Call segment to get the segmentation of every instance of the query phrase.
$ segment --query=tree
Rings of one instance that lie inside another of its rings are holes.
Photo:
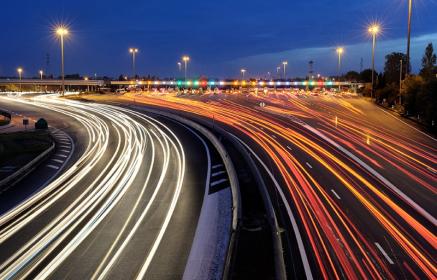
[[[436,54],[434,53],[433,44],[431,43],[430,42],[426,48],[425,53],[422,59],[422,68],[420,72],[420,74],[423,78],[427,80],[431,79],[434,75],[435,67],[437,60]]]
[[[418,104],[417,99],[418,95],[421,93],[423,85],[424,85],[424,79],[420,76],[409,76],[404,80],[403,85],[402,91],[401,93],[404,98],[405,102],[404,109],[406,114],[409,115],[416,115],[418,112],[419,114],[421,110],[418,106],[421,104]]]
[[[384,80],[386,84],[392,84],[394,83],[399,84],[400,78],[401,60],[402,62],[402,71],[403,75],[402,78],[403,80],[407,69],[407,58],[405,54],[401,53],[394,52],[386,56],[386,58],[384,70]]]
[[[360,79],[360,74],[358,72],[354,71],[349,71],[344,77],[345,80],[352,81],[359,81]]]
[[[436,125],[437,119],[437,79],[432,79],[423,86],[422,91],[418,96],[418,102],[421,106],[421,112],[422,118],[426,125],[432,129],[430,130],[437,133],[437,123]]]
[[[360,78],[361,82],[368,83],[370,83],[372,80],[372,69],[367,69],[363,70],[360,74]],[[374,73],[375,73],[375,78],[377,75],[376,70]]]

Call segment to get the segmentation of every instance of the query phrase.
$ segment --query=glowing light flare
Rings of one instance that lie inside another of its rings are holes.
[[[378,35],[381,31],[381,29],[380,25],[381,24],[375,23],[370,26],[369,25],[368,31],[370,34],[375,36]]]
[[[56,28],[56,34],[62,37],[63,36],[65,36],[69,34],[69,33],[68,29],[64,26],[59,26],[61,27]]]

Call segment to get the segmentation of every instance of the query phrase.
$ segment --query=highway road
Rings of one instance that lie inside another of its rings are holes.
[[[435,279],[437,275],[435,252],[437,248],[436,229],[437,141],[401,119],[363,99],[327,96],[301,97],[284,93],[265,96],[214,95],[206,97],[156,97],[132,95],[116,98],[121,101],[141,103],[145,105],[180,111],[224,127],[243,143],[258,161],[259,168],[271,177],[273,183],[272,196],[285,205],[284,215],[288,217],[289,225],[285,234],[294,239],[293,259],[300,267],[288,264],[288,271],[290,277],[363,279]],[[263,101],[267,106],[260,106]]]
[[[0,217],[0,279],[19,279],[23,278],[42,279],[48,278],[91,279],[177,279],[182,277],[192,244],[206,187],[207,175],[211,168],[210,143],[178,123],[114,106],[65,100],[49,96],[40,96],[31,100],[22,98],[1,98],[2,107],[25,110],[30,114],[45,117],[52,126],[61,125],[72,137],[77,148],[70,164],[49,184]]]

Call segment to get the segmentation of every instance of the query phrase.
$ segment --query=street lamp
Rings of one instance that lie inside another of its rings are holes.
[[[136,55],[137,54],[139,50],[136,48],[130,48],[129,51],[132,55],[132,68],[134,80],[136,77],[136,67],[135,63]]]
[[[183,56],[182,59],[184,63],[184,72],[185,80],[187,80],[187,65],[190,60],[190,57],[188,56]]]
[[[289,64],[287,63],[289,62],[286,61],[282,62],[283,65],[284,79],[286,79],[286,66]]]
[[[278,80],[280,78],[280,74],[279,73],[281,69],[281,68],[279,65],[276,69]]]
[[[20,93],[22,90],[22,85],[21,83],[23,70],[20,66],[17,70],[18,74],[19,74],[20,86]]]
[[[43,80],[43,70],[39,70],[40,78],[40,80]]]
[[[406,74],[408,75],[410,71],[409,67],[410,63],[410,53],[411,35],[411,28],[412,10],[412,0],[409,0],[408,20],[408,33],[407,46],[406,65]]]
[[[342,47],[338,47],[336,50],[336,51],[338,55],[338,77],[340,77],[341,73],[341,62],[342,56],[344,52],[344,48]]]
[[[177,63],[179,71],[180,72],[182,72],[182,63],[180,62]]]
[[[246,69],[242,69],[240,70],[242,75],[243,81],[245,77]]]
[[[378,24],[374,24],[369,27],[368,31],[372,36],[372,83],[371,98],[373,98],[374,88],[374,82],[375,76],[374,78],[375,66],[375,53],[376,41],[376,37],[380,32],[380,27]]]
[[[62,95],[66,94],[65,93],[65,82],[64,63],[64,36],[68,35],[69,31],[64,27],[60,26],[62,27],[57,28],[56,33],[60,38],[61,46],[61,68],[62,86]]]

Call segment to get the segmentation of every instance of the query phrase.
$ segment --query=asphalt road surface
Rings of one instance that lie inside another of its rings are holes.
[[[127,95],[118,99],[185,112],[226,128],[249,149],[258,162],[260,168],[270,176],[274,187],[271,192],[274,199],[283,202],[290,225],[285,233],[296,240],[293,252],[294,263],[302,263],[299,269],[288,268],[289,277],[325,278],[424,279],[437,277],[435,251],[437,247],[436,230],[437,140],[388,112],[363,99],[326,96],[309,97],[280,93],[267,96],[248,95],[244,96],[215,95],[199,97],[167,97]],[[263,101],[266,106],[260,106]]]
[[[53,181],[43,189],[0,217],[0,279],[23,278],[112,279],[178,279],[182,277],[193,240],[205,190],[206,177],[208,169],[207,158],[210,146],[185,127],[171,121],[151,117],[119,107],[63,100],[42,95],[31,101],[20,98],[2,99],[4,108],[27,110],[31,114],[44,116],[51,125],[67,131],[73,138],[77,148],[69,166]]]

